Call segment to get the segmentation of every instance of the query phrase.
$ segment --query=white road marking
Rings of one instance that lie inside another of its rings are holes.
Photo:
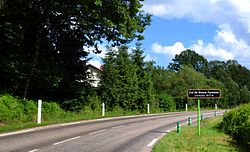
[[[111,128],[114,129],[125,127],[127,125],[122,125],[113,127]]]
[[[82,122],[74,122],[72,123],[59,124],[62,126],[66,126],[69,125],[78,124]]]
[[[162,135],[166,135],[166,133],[162,133]]]
[[[170,133],[172,131],[168,130],[167,129],[167,133]]]
[[[36,129],[30,129],[26,130],[14,132],[2,134],[0,134],[0,137],[2,137],[6,136],[19,134],[29,132],[34,130]]]
[[[110,120],[112,118],[103,118],[99,119],[95,119],[95,121],[99,121]]]
[[[152,140],[147,146],[149,147],[153,146],[158,139],[156,138]]]
[[[36,149],[29,151],[30,152],[35,152],[39,150],[40,149]]]
[[[102,129],[104,130],[100,130],[89,133],[89,135],[90,135],[102,132],[106,131],[106,129]]]
[[[75,136],[77,137],[70,138],[56,143],[55,143],[51,145],[56,145],[64,143],[70,141],[80,138],[80,136]]]

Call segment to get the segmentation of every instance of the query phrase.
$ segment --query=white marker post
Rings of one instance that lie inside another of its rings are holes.
[[[41,118],[42,104],[42,100],[38,100],[38,112],[37,123],[40,124],[41,124]]]
[[[215,104],[215,110],[217,110],[217,104]]]
[[[147,114],[151,113],[150,112],[150,106],[151,105],[147,104]]]
[[[102,103],[102,115],[104,118],[105,114],[105,103]]]
[[[188,105],[186,103],[186,113],[188,109]]]

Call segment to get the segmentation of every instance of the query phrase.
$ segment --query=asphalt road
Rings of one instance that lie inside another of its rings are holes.
[[[163,136],[172,130],[175,130],[177,121],[181,121],[182,125],[187,124],[188,117],[192,118],[193,122],[197,120],[197,112],[177,112],[175,113],[169,113],[158,115],[150,115],[127,117],[106,118],[102,119],[78,122],[36,128],[9,133],[0,134],[0,152],[6,152],[10,151],[17,152],[33,152],[37,151],[42,152],[146,152],[151,151],[152,146]],[[206,117],[213,117],[215,111],[202,111],[201,113]],[[224,113],[224,110],[218,110],[217,115]]]

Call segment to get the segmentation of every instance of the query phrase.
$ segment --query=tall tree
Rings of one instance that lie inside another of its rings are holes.
[[[183,65],[188,65],[190,64],[195,70],[199,72],[206,73],[207,69],[208,63],[207,59],[206,59],[202,56],[195,52],[191,50],[187,49],[188,50],[182,51],[179,55],[175,55],[175,58],[171,60],[174,61],[168,65],[169,69],[176,71],[179,71]]]
[[[83,0],[63,0],[65,1],[57,0],[53,1],[45,0],[6,0],[0,10],[0,32],[1,36],[0,47],[0,54],[1,86],[6,90],[10,91],[19,95],[23,95],[25,99],[28,96],[39,97],[40,92],[56,92],[58,93],[62,91],[71,96],[73,92],[67,87],[76,89],[74,85],[85,87],[81,84],[76,84],[76,79],[80,77],[84,78],[86,74],[84,68],[88,53],[84,48],[89,47],[95,47],[94,52],[100,52],[96,46],[105,40],[110,42],[114,45],[118,45],[128,43],[135,39],[142,40],[141,34],[150,23],[150,16],[141,10],[142,5],[141,0]],[[36,84],[45,81],[50,80],[45,86]],[[52,89],[43,90],[47,87]]]
[[[103,72],[101,81],[100,86],[103,101],[107,102],[108,107],[112,109],[116,107],[119,107],[128,110],[134,110],[138,109],[138,92],[139,94],[138,79],[136,73],[136,67],[131,60],[131,58],[129,54],[128,53],[128,48],[124,46],[120,47],[119,47],[117,54],[114,56],[114,52],[113,54],[111,49],[104,59],[104,70]]]
[[[242,88],[248,88],[246,89],[250,90],[250,71],[245,67],[241,65],[235,60],[228,60],[226,64],[227,66],[227,71],[233,80]]]

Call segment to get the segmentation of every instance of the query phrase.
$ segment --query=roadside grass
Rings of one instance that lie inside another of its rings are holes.
[[[153,149],[153,152],[230,152],[239,151],[239,149],[233,144],[232,139],[231,137],[225,134],[217,129],[217,125],[221,122],[223,117],[221,115],[220,117],[205,119],[201,124],[201,134],[202,135],[198,136],[198,131],[196,126],[191,127],[185,126],[184,125],[181,129],[181,133],[177,134],[175,131],[171,132],[164,137],[157,143]]]
[[[0,133],[13,131],[30,128],[42,126],[46,126],[48,125],[65,123],[72,122],[96,119],[114,117],[124,116],[139,115],[145,115],[145,113],[141,113],[138,111],[125,111],[121,109],[115,109],[111,111],[106,112],[104,117],[101,116],[101,110],[92,110],[89,108],[85,108],[85,110],[80,112],[64,112],[66,111],[52,112],[42,113],[42,122],[41,124],[37,124],[36,120],[37,118],[35,113],[35,115],[30,122],[23,122],[17,119],[13,120],[9,120],[4,123],[3,122],[1,123],[0,121]]]

